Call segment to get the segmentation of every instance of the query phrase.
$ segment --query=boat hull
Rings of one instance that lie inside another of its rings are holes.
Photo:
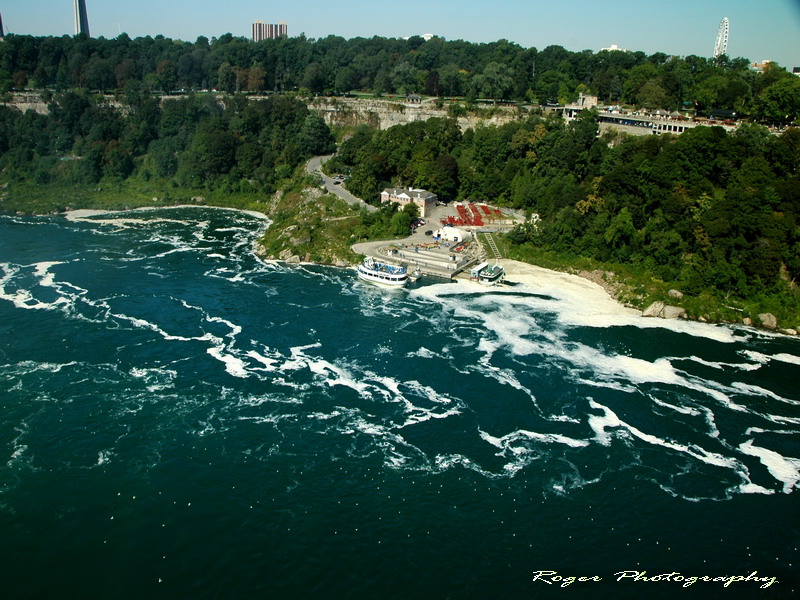
[[[359,265],[357,270],[359,279],[377,285],[385,287],[396,288],[404,287],[408,282],[409,276],[405,268],[391,266],[366,260],[363,264]]]

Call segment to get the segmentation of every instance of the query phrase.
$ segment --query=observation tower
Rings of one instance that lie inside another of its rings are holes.
[[[85,0],[74,0],[74,12],[75,34],[77,35],[81,33],[85,34],[86,36],[90,36],[87,11],[86,8]]]

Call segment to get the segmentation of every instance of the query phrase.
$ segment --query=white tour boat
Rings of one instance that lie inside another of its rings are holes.
[[[397,266],[379,262],[375,260],[371,257],[367,257],[357,269],[359,278],[363,280],[371,283],[393,287],[401,287],[406,285],[409,279],[408,273],[406,267]]]

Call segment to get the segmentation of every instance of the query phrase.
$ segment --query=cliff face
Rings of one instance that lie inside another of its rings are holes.
[[[441,109],[431,102],[408,102],[403,99],[398,100],[384,99],[330,98],[318,98],[309,103],[309,109],[318,113],[329,126],[354,126],[364,124],[374,128],[383,130],[393,126],[428,120],[434,117],[444,118],[449,116],[446,104]],[[461,131],[476,127],[479,123],[500,125],[520,118],[519,108],[497,106],[491,108],[489,116],[478,114],[467,114],[456,118]],[[14,106],[23,112],[31,110],[46,115],[49,111],[47,103],[38,92],[19,92],[12,95],[6,104]],[[106,100],[111,106],[122,108],[121,104],[111,95],[106,95]],[[186,97],[164,95],[161,100]],[[254,100],[265,98],[264,96],[247,96]]]
[[[416,103],[403,101],[374,99],[368,100],[349,98],[317,98],[308,107],[317,112],[329,126],[354,126],[364,124],[382,130],[393,126],[428,120],[433,117],[444,118],[449,116],[446,106],[439,108],[431,102]],[[490,117],[470,114],[455,118],[462,132],[469,128],[475,128],[478,123],[499,125],[519,118],[518,109],[509,107],[494,107]]]
[[[29,110],[45,115],[49,113],[48,105],[40,95],[40,94],[32,92],[21,92],[17,93],[13,93],[8,101],[3,104],[14,106],[24,113]]]

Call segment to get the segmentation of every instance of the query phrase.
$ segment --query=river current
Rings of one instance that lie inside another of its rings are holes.
[[[253,241],[268,223],[256,214],[204,208],[174,208],[70,218],[0,216],[0,550],[5,598],[683,598],[789,598],[800,592],[800,341],[748,328],[627,318],[602,320],[576,311],[580,298],[551,297],[521,285],[491,287],[424,280],[408,290],[384,290],[358,281],[354,270],[263,262],[253,254]]]

